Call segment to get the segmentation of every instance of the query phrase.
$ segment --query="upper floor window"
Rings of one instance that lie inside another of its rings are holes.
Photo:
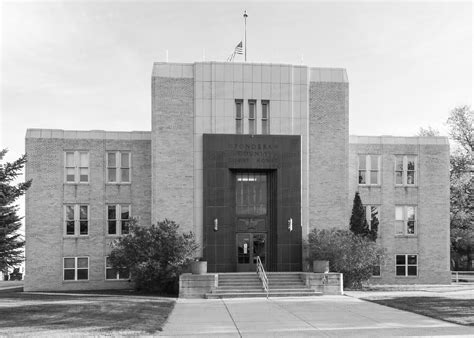
[[[235,106],[236,112],[235,110],[236,128],[236,134],[243,134],[243,120],[244,116],[243,111],[243,100],[235,100]]]
[[[130,215],[130,205],[126,204],[119,204],[115,205],[107,205],[107,226],[109,235],[116,235],[127,234],[129,233]]]
[[[359,155],[358,162],[358,168],[359,178],[358,180],[360,185],[380,185],[380,155]]]
[[[106,274],[105,276],[106,280],[112,280],[129,279],[130,277],[130,272],[128,268],[126,268],[114,269],[111,264],[109,257],[107,256],[105,259],[105,268]]]
[[[395,206],[395,213],[396,225],[395,234],[397,235],[415,235],[417,226],[416,221],[416,206]]]
[[[130,152],[118,151],[112,152],[107,152],[107,182],[112,183],[130,183],[130,159],[131,155]]]
[[[395,172],[395,185],[416,185],[416,169],[417,165],[416,156],[412,155],[396,155]]]
[[[63,262],[64,280],[88,280],[89,262],[89,257],[64,257]]]
[[[68,205],[65,205],[65,234],[69,236],[80,235],[88,235],[89,215],[89,209],[88,205],[76,204],[72,204]]]
[[[248,101],[249,111],[249,119],[248,117],[249,123],[249,134],[256,134],[257,130],[256,129],[256,101],[254,100],[250,100]]]
[[[261,116],[262,124],[262,134],[270,134],[270,112],[269,101],[267,100],[262,100],[262,118]]]
[[[405,254],[401,255],[396,255],[396,276],[417,276],[417,255],[414,255]]]
[[[65,151],[65,182],[70,183],[89,183],[89,152],[85,151]]]
[[[366,217],[367,223],[370,229],[378,230],[380,217],[379,212],[379,207],[377,206],[373,206],[367,205],[369,206],[365,206],[366,210]]]

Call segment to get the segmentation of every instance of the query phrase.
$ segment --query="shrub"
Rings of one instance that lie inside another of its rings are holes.
[[[172,221],[166,219],[156,225],[139,227],[135,221],[131,221],[129,234],[122,237],[112,244],[112,251],[109,258],[112,265],[115,269],[121,269],[128,268],[131,274],[131,279],[135,284],[135,288],[140,291],[172,293],[178,293],[179,276],[187,266],[192,259],[198,247],[193,232],[183,233],[179,232],[179,225]]]
[[[334,229],[322,229],[324,230],[313,229],[309,235],[309,257],[311,261],[316,260],[328,260],[330,265],[330,271],[343,273],[344,283],[344,287],[353,288],[357,289],[362,287],[362,283],[368,280],[372,275],[373,267],[381,264],[384,254],[384,250],[378,246],[375,242],[368,238],[363,236],[357,236],[349,230]]]

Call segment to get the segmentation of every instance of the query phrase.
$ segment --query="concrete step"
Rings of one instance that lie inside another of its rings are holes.
[[[214,293],[210,293],[206,294],[206,298],[209,299],[232,298],[248,298],[261,297],[265,297],[268,295],[264,292],[260,292],[256,293],[228,293],[224,294]],[[310,291],[312,292],[269,292],[268,297],[301,297],[316,296],[320,296],[323,294],[320,292]]]
[[[227,285],[223,286],[219,285],[218,289],[226,290],[233,289],[255,289],[262,288],[262,284],[260,282],[259,284],[253,285]],[[269,288],[272,289],[295,289],[306,288],[306,285],[302,284],[294,285],[289,285],[273,284],[269,284]]]
[[[217,294],[226,294],[239,293],[243,294],[250,293],[259,293],[264,292],[264,288],[246,289],[223,289],[219,288],[218,289],[212,290],[212,292],[210,293]],[[275,288],[270,288],[269,291],[271,293],[289,293],[308,292],[312,292],[314,291],[308,288],[302,287],[297,289]]]

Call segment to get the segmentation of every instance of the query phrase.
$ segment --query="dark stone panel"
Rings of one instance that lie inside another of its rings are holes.
[[[220,134],[203,134],[204,183],[204,242],[207,247],[205,251],[209,271],[236,271],[236,252],[235,241],[236,231],[234,175],[240,171],[262,171],[266,173],[269,180],[268,187],[269,212],[264,229],[267,234],[267,268],[271,271],[288,271],[291,266],[301,270],[301,255],[292,255],[290,247],[296,246],[301,252],[301,185],[301,169],[300,136],[276,135],[242,135]],[[217,235],[213,230],[213,221],[216,216],[219,220],[219,229]],[[287,222],[289,217],[293,218],[293,232],[288,231]],[[251,231],[262,232],[262,227],[251,227]]]

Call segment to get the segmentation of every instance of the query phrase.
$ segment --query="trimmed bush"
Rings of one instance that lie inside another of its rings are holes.
[[[384,255],[384,249],[380,248],[376,243],[369,238],[364,236],[357,236],[349,230],[334,229],[322,229],[324,230],[313,229],[309,235],[309,257],[311,261],[316,260],[328,260],[330,264],[330,271],[344,273],[344,287],[358,289],[362,288],[362,283],[367,281],[372,275],[373,267],[379,265]]]
[[[179,285],[179,276],[188,265],[193,258],[198,247],[193,232],[183,233],[179,232],[179,225],[172,221],[166,219],[156,225],[146,227],[137,225],[135,221],[131,221],[129,234],[123,236],[112,244],[112,251],[109,257],[112,266],[116,269],[129,269],[131,276],[131,280],[134,282],[136,290],[150,292],[172,293],[177,294]]]

